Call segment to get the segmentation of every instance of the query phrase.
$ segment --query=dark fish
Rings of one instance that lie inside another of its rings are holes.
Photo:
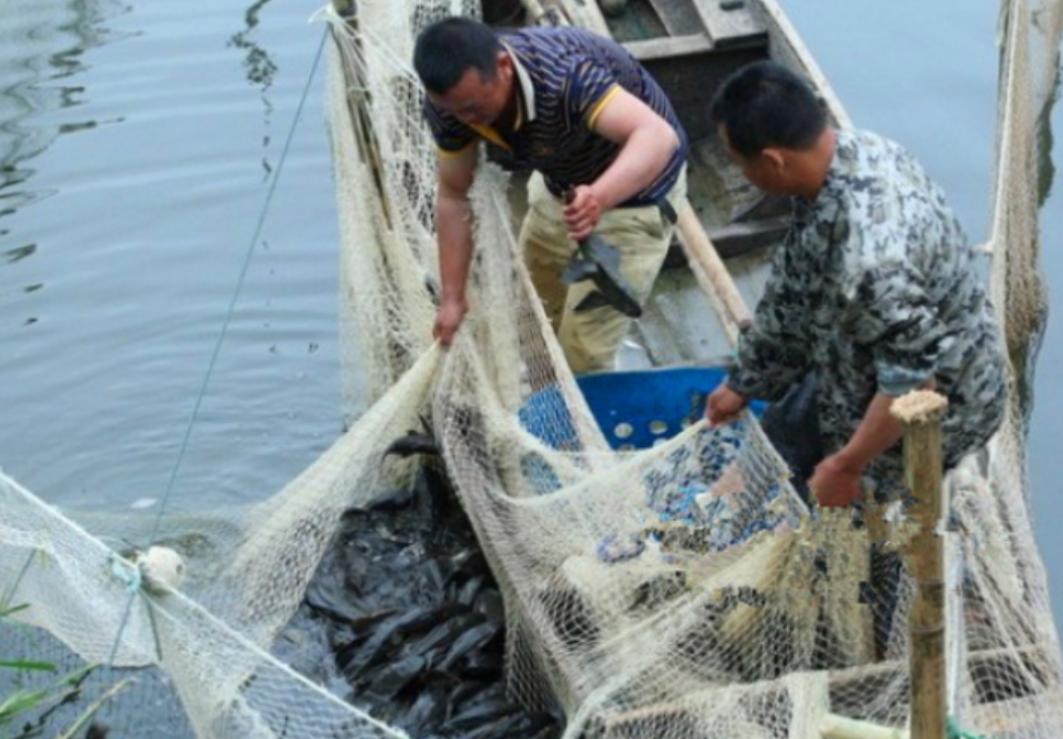
[[[454,642],[443,661],[437,668],[442,671],[448,671],[461,659],[474,650],[481,649],[502,632],[503,626],[500,622],[488,622],[472,628],[463,634]]]
[[[486,560],[479,549],[468,547],[448,557],[439,557],[439,562],[444,573],[446,573],[445,584],[450,584],[455,580],[481,573],[487,570]]]
[[[411,430],[404,436],[398,438],[387,447],[384,453],[385,457],[393,454],[405,458],[418,454],[439,456],[441,451],[437,441],[432,435]]]
[[[494,684],[475,697],[476,699],[460,707],[455,713],[442,727],[445,732],[461,732],[466,729],[471,729],[506,716],[519,709],[506,697],[505,686],[501,684]]]
[[[484,574],[478,574],[469,579],[458,591],[456,598],[457,602],[467,605],[472,605],[484,584],[486,577]]]
[[[399,610],[395,608],[388,608],[361,618],[352,619],[348,621],[347,625],[357,634],[363,634],[367,635],[370,630],[385,620],[395,615]]]
[[[382,622],[377,629],[364,643],[353,650],[343,649],[337,656],[337,661],[349,682],[355,683],[369,667],[380,662],[389,649],[400,641],[404,630],[426,622],[431,618],[432,609],[415,608],[408,612]]]
[[[488,684],[478,681],[470,681],[466,680],[458,683],[451,691],[448,697],[451,709],[459,709],[466,704],[470,704],[482,693],[494,684]],[[444,718],[448,719],[453,711]]]
[[[484,649],[467,654],[460,667],[460,676],[464,679],[498,679],[502,677],[504,667],[502,649]]]
[[[417,454],[424,454],[438,457],[441,453],[439,445],[432,432],[428,419],[420,415],[421,430],[409,429],[406,435],[392,442],[384,452],[384,457],[393,454],[404,458]]]
[[[560,727],[561,723],[560,718],[544,712],[530,714],[517,711],[496,721],[488,723],[465,734],[461,739],[530,739],[555,739],[561,735]]]
[[[504,618],[504,606],[501,594],[494,588],[485,588],[478,594],[473,606],[473,610],[484,615],[487,621],[502,621]]]
[[[414,502],[414,496],[412,490],[408,489],[398,489],[383,496],[369,505],[367,509],[351,509],[352,512],[364,513],[366,510],[374,512],[392,512],[405,509],[411,506]]]
[[[392,664],[386,665],[377,670],[370,680],[365,692],[368,697],[384,701],[390,701],[401,691],[413,682],[415,678],[425,670],[427,662],[423,657],[414,655]]]
[[[408,654],[426,656],[438,648],[443,647],[449,650],[449,646],[462,634],[483,621],[483,617],[479,614],[468,612],[458,614],[435,627],[425,635],[413,642],[407,644],[403,650]]]
[[[523,733],[521,730],[523,726],[528,724],[527,720],[514,709],[495,720],[475,726],[472,730],[462,735],[462,739],[513,739]]]
[[[429,727],[442,723],[450,713],[450,704],[444,688],[437,686],[430,686],[420,692],[411,706],[397,717],[398,726],[414,736],[425,736]]]
[[[435,591],[442,591],[445,585],[446,577],[440,564],[436,558],[430,558],[419,564],[419,568],[422,574],[424,582]]]

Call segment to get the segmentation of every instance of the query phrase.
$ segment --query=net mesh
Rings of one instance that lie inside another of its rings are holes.
[[[145,709],[165,736],[348,737],[404,735],[333,695],[326,675],[313,682],[273,655],[346,510],[369,505],[410,482],[415,463],[384,455],[389,443],[428,420],[451,480],[505,599],[507,688],[529,708],[560,705],[567,737],[747,737],[894,736],[910,721],[908,621],[916,591],[904,563],[912,527],[897,508],[810,513],[794,492],[784,464],[752,417],[714,431],[693,415],[677,434],[641,452],[612,450],[568,370],[516,251],[507,176],[484,160],[472,194],[477,250],[470,287],[473,309],[449,352],[430,346],[436,288],[433,149],[420,115],[421,93],[408,61],[416,31],[439,16],[479,12],[470,0],[362,1],[348,18],[332,13],[328,100],[341,226],[341,324],[349,429],[320,459],[278,493],[253,507],[211,512],[172,510],[162,518],[107,517],[52,509],[7,477],[0,476],[0,584],[6,605],[29,604],[0,622],[1,655],[48,660],[66,668],[99,664],[83,681],[84,696],[100,696],[119,679],[134,677],[98,716],[139,736]],[[1014,362],[1008,420],[986,454],[966,460],[948,476],[949,711],[959,727],[985,736],[1055,738],[1063,731],[1060,654],[1040,558],[1032,539],[1023,453],[1025,365]],[[1063,12],[1058,3],[1011,0],[1003,13],[999,144],[990,282],[1014,357],[1026,356],[1043,320],[1044,300],[1037,265],[1038,191],[1031,177],[1055,77]],[[158,591],[130,561],[154,544],[180,552],[187,570],[179,592]],[[5,690],[38,686],[46,677],[0,672]],[[66,721],[80,709],[68,702],[53,713]]]

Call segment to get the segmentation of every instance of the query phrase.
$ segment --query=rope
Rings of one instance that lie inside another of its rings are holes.
[[[321,59],[329,31],[327,26],[323,32],[311,69],[306,81],[282,150],[276,171],[269,188],[252,236],[249,242],[232,296],[191,413],[158,511],[147,540],[154,540],[171,496],[185,455],[192,432],[235,311],[236,304],[243,287],[255,247],[259,240],[299,122]],[[137,593],[142,592],[139,584],[128,596],[108,662],[113,663]]]

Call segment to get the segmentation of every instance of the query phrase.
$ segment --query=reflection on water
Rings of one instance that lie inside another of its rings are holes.
[[[13,249],[0,253],[4,260],[8,262],[16,262],[33,254],[36,250],[36,244],[29,244],[24,246]],[[0,231],[0,236],[8,232]]]
[[[251,37],[260,21],[259,16],[260,12],[271,0],[258,0],[245,11],[246,28],[231,37],[229,45],[245,52],[243,64],[247,78],[253,84],[261,87],[262,93],[261,97],[265,110],[265,125],[267,130],[263,135],[263,149],[268,149],[271,138],[268,131],[273,109],[266,92],[273,83],[274,76],[278,69],[277,65],[265,49],[257,44]],[[268,157],[264,156],[262,162],[264,173],[264,181],[273,172]]]
[[[269,88],[273,81],[277,66],[269,56],[268,52],[249,38],[259,23],[259,13],[271,0],[259,0],[248,8],[245,14],[246,29],[234,35],[230,40],[230,44],[246,52],[244,67],[249,81],[262,87],[263,91]]]
[[[46,126],[41,122],[50,112],[82,105],[86,91],[85,86],[59,82],[73,77],[89,69],[83,58],[88,50],[120,38],[103,24],[107,20],[130,10],[129,6],[110,0],[14,0],[4,5],[3,27],[0,31],[0,218],[12,215],[18,210],[53,193],[42,190],[32,191],[24,187],[36,172],[24,164],[43,153],[59,135],[94,128],[99,124],[93,120],[67,122]],[[10,232],[5,228],[0,235],[6,237]]]

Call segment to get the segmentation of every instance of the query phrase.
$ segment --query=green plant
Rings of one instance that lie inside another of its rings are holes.
[[[50,716],[62,706],[76,701],[81,695],[82,684],[98,666],[91,665],[58,677],[42,688],[15,691],[9,695],[0,698],[0,730],[13,724],[18,720],[28,720],[33,713],[32,720],[10,739],[20,739],[24,737],[35,736]],[[106,702],[112,698],[129,683],[131,679],[125,679],[112,686],[79,715],[73,723],[58,735],[55,739],[70,739],[87,724]],[[57,667],[51,663],[22,659],[12,660],[0,660],[0,670],[34,673],[46,672],[57,673]],[[27,609],[27,604],[9,607],[0,603],[0,628],[14,614]],[[9,739],[6,734],[2,739]]]

